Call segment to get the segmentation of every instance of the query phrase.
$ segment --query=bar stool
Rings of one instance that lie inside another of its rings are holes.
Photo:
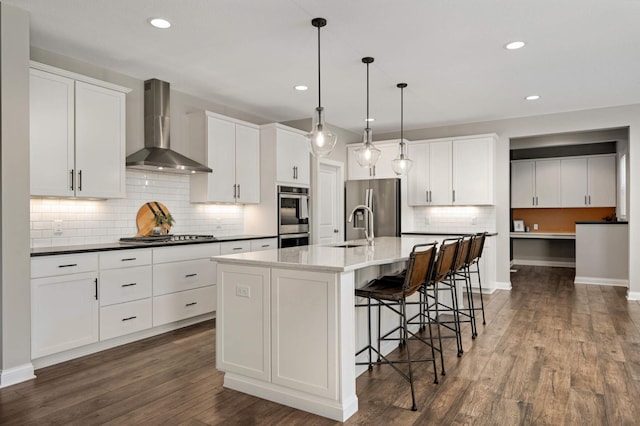
[[[474,301],[472,296],[471,279],[469,267],[471,259],[471,255],[474,236],[464,236],[455,263],[453,278],[455,282],[462,282],[464,291],[466,295],[467,307],[462,307],[458,306],[459,318],[460,323],[469,322],[471,327],[471,336],[474,340],[477,336]],[[459,287],[456,286],[456,293]]]
[[[482,233],[478,233],[473,236],[469,257],[469,261],[467,263],[467,271],[471,280],[471,273],[477,274],[481,306],[480,308],[474,308],[474,310],[482,310],[483,325],[487,324],[486,323],[483,299],[483,294],[482,290],[481,277],[479,265],[479,261],[482,255],[484,245],[487,234],[488,233],[484,232]],[[475,270],[470,269],[475,265]]]
[[[457,354],[460,357],[463,353],[460,326],[459,314],[455,281],[455,270],[463,238],[449,238],[442,241],[438,253],[436,264],[434,268],[433,285],[433,290],[428,292],[425,286],[423,309],[429,311],[433,310],[437,312],[436,317],[436,322],[441,326],[453,332],[454,336],[443,336],[442,338],[456,338]],[[439,295],[440,291],[448,291],[451,298],[451,303],[447,304],[443,302]],[[442,316],[443,313],[451,313],[453,320],[445,320]],[[433,304],[429,301],[433,298]],[[443,365],[443,374],[445,374]]]
[[[367,365],[371,371],[374,365],[388,364],[411,384],[412,411],[418,410],[415,400],[414,382],[412,364],[420,362],[432,362],[434,371],[434,384],[438,383],[435,351],[433,335],[429,332],[428,341],[408,328],[407,305],[420,303],[407,301],[407,298],[416,293],[428,280],[432,274],[436,253],[436,242],[428,244],[419,244],[414,246],[410,254],[407,266],[407,270],[403,280],[379,278],[371,281],[361,288],[355,290],[356,296],[367,298],[367,304],[358,306],[366,306],[368,317],[368,345],[356,353],[357,356],[368,350],[368,362],[357,362],[356,365]],[[401,321],[400,326],[382,336],[378,325],[378,339],[376,347],[372,346],[371,311],[372,306],[378,306],[378,318],[380,318],[380,308],[384,307],[399,315]],[[386,340],[399,340],[406,354],[406,359],[400,360],[390,360],[380,351],[380,342]],[[431,358],[411,359],[409,339],[419,341],[431,347]],[[398,368],[395,364],[408,364],[408,374]],[[373,351],[379,356],[376,362],[372,360]],[[400,337],[390,337],[396,331],[400,331]]]

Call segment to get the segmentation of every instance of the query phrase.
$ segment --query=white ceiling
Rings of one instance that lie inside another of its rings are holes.
[[[370,107],[374,134],[399,130],[400,113],[400,91],[395,84],[405,81],[405,129],[411,129],[636,103],[640,103],[640,0],[199,0],[1,0],[31,12],[31,45],[142,79],[159,78],[170,82],[173,89],[220,103],[275,122],[309,118],[317,104],[317,30],[309,24],[313,17],[325,17],[329,24],[322,29],[322,100],[328,122],[358,133],[364,127],[366,92],[366,68],[360,58],[371,55],[376,59],[370,69]],[[146,23],[150,17],[164,17],[174,24],[169,30],[158,30]],[[513,39],[527,41],[526,48],[510,52],[502,47]],[[306,93],[292,90],[295,84],[306,84],[310,88]],[[540,94],[538,102],[524,101],[525,95]]]

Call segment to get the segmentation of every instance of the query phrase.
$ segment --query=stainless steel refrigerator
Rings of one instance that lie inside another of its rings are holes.
[[[400,236],[401,226],[400,179],[377,179],[375,180],[354,180],[345,182],[345,221],[347,221],[354,207],[358,205],[366,205],[373,209],[374,217],[374,237],[387,236]],[[354,215],[352,222],[345,222],[345,240],[365,239],[364,229],[365,221],[369,219],[364,209],[359,209]]]

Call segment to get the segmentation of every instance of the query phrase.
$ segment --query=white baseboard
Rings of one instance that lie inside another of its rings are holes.
[[[556,261],[548,260],[526,259],[512,259],[511,266],[517,265],[530,266],[539,266],[556,267],[560,267],[575,268],[575,261],[571,262],[572,261]]]
[[[629,281],[624,279],[614,279],[608,278],[590,277],[576,276],[574,280],[574,284],[602,285],[603,286],[616,286],[629,287]]]
[[[32,363],[28,363],[20,366],[7,369],[3,370],[0,374],[0,388],[2,388],[33,379],[36,377],[34,373],[34,367]]]
[[[122,345],[185,327],[217,317],[214,312],[199,316],[160,326],[104,341],[102,341],[54,354],[38,358],[32,360],[33,365],[37,369],[60,363]]]
[[[496,281],[494,290],[511,290],[512,288],[511,282],[504,282]]]
[[[634,292],[628,291],[627,294],[627,300],[634,301],[640,300],[640,292]]]

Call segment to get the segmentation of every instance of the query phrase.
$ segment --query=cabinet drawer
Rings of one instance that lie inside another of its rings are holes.
[[[250,250],[253,251],[266,250],[278,248],[278,243],[277,238],[269,238],[267,239],[251,240],[251,245]]]
[[[104,307],[100,308],[100,340],[104,340],[151,328],[152,324],[152,302],[150,297],[146,299]]]
[[[216,285],[164,295],[153,298],[153,326],[157,326],[199,315],[215,311],[216,307]]]
[[[217,263],[213,262],[208,259],[200,259],[187,261],[158,264],[153,266],[153,295],[161,295],[215,284],[216,280]]]
[[[189,260],[206,258],[220,254],[220,243],[208,243],[204,244],[183,245],[171,247],[161,247],[153,249],[153,263],[157,263],[174,262],[184,260]]]
[[[100,253],[99,257],[100,263],[100,269],[112,269],[145,265],[151,264],[152,254],[151,249],[141,249],[137,250],[118,250],[104,253]]]
[[[242,240],[240,241],[232,241],[224,242],[220,243],[220,254],[222,255],[246,252],[251,250],[251,240]]]
[[[129,268],[113,269],[100,272],[100,305],[104,306],[151,297],[152,293],[152,269],[151,265]]]
[[[98,255],[95,253],[90,253],[86,254],[78,254],[70,255],[50,256],[34,258],[31,261],[31,277],[35,278],[51,276],[55,276],[97,271],[98,267]]]

